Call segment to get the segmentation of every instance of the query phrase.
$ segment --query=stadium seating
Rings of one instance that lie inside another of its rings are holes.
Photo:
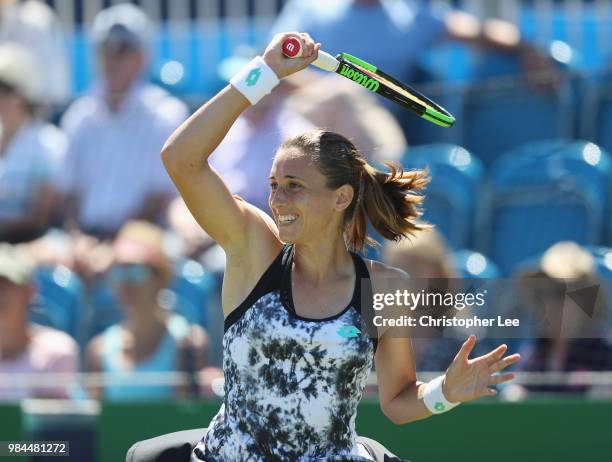
[[[81,310],[84,297],[84,287],[79,277],[65,266],[37,267],[35,274],[35,282],[38,289],[36,297],[31,308],[29,318],[32,322],[56,328],[65,332],[76,338],[78,334],[79,323],[81,319]]]
[[[587,248],[594,256],[598,272],[604,287],[605,288],[608,301],[608,314],[609,312],[608,325],[611,330],[612,328],[612,247],[596,246],[588,246]]]
[[[592,253],[595,258],[596,263],[598,271],[601,277],[612,281],[612,248],[608,247],[600,246],[588,246],[587,249]]]
[[[94,337],[112,325],[121,321],[123,317],[119,302],[115,294],[105,278],[101,278],[95,281],[89,293],[88,306],[89,319],[88,320],[88,338]]]
[[[520,148],[509,152],[492,167],[485,197],[480,202],[482,206],[479,217],[477,242],[479,250],[488,255],[499,265],[502,274],[509,275],[516,263],[543,252],[554,243],[561,240],[572,240],[583,245],[600,243],[602,239],[607,207],[607,196],[612,167],[609,155],[593,143],[578,141],[552,148],[520,155]]]
[[[453,260],[457,271],[460,277],[465,278],[481,278],[488,279],[500,277],[500,272],[495,263],[482,254],[468,249],[462,249],[453,252]]]
[[[180,260],[175,265],[174,277],[168,289],[161,292],[160,303],[165,308],[173,310],[185,317],[189,322],[198,324],[205,328],[208,328],[207,310],[208,300],[215,288],[216,281],[213,275],[204,271],[203,267],[198,262],[191,260]],[[89,336],[91,337],[98,334],[111,325],[121,321],[123,317],[119,301],[111,286],[104,279],[97,281],[91,291],[90,301],[91,305],[91,312]]]
[[[598,143],[601,147],[609,151],[612,151],[612,86],[609,79],[612,78],[612,70],[600,74],[598,79],[585,81],[583,86],[586,87],[584,91],[585,94],[581,109],[581,135],[587,139],[591,139]]]
[[[575,98],[573,86],[569,83],[563,85],[556,91],[537,89],[528,84],[523,76],[523,65],[516,55],[500,53],[488,53],[479,55],[475,65],[474,82],[464,93],[462,115],[462,133],[461,144],[482,160],[485,165],[489,166],[504,152],[516,146],[535,140],[568,137],[572,135],[573,124],[572,109]],[[559,72],[564,73],[569,70],[569,64],[556,61]],[[570,50],[569,45],[563,44]],[[551,52],[551,59],[555,57]]]
[[[429,168],[432,180],[426,191],[426,200],[424,206],[424,220],[437,226],[453,248],[462,248],[468,245],[474,217],[477,190],[483,170],[479,160],[472,156],[467,150],[455,145],[439,143],[414,147],[410,148],[401,161],[406,168]]]
[[[208,328],[207,309],[209,299],[215,288],[216,280],[212,273],[206,272],[200,263],[193,260],[184,260],[177,263],[175,267],[175,278],[170,289],[175,296],[173,309],[186,318],[191,323],[198,324],[204,328]]]
[[[571,98],[568,91],[558,96],[541,93],[522,86],[511,85],[506,88],[476,88],[466,91],[463,114],[464,120],[463,145],[477,156],[488,167],[505,151],[513,147],[533,140],[569,136],[571,131]]]

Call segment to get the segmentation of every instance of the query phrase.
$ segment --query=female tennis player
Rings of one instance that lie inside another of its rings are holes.
[[[385,277],[406,278],[406,273],[375,261],[365,260],[353,252],[362,250],[369,239],[365,231],[369,221],[384,238],[396,240],[422,230],[416,221],[427,174],[421,171],[383,173],[372,168],[351,142],[339,134],[318,129],[285,141],[277,151],[271,168],[269,204],[273,218],[231,193],[207,160],[241,113],[273,89],[280,79],[307,67],[317,56],[320,46],[307,34],[277,34],[261,57],[257,57],[222,90],[196,112],[169,138],[162,152],[163,162],[196,220],[226,250],[227,262],[221,295],[226,327],[223,340],[225,385],[224,403],[191,455],[193,462],[276,461],[383,461],[389,453],[355,434],[356,410],[374,360],[381,407],[387,418],[399,425],[445,411],[462,402],[497,393],[491,387],[513,378],[512,374],[496,374],[519,359],[518,355],[505,356],[505,344],[476,359],[467,359],[476,341],[472,335],[463,345],[444,375],[426,384],[417,381],[410,339],[381,334],[373,339],[357,327],[362,325],[361,284],[369,284],[375,291]],[[290,36],[300,37],[305,47],[301,58],[287,59],[281,52],[281,43]]]

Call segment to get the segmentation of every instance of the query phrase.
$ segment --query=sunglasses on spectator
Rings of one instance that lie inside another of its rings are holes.
[[[143,284],[151,280],[154,270],[145,264],[118,264],[111,268],[108,274],[109,281],[113,284],[125,283],[138,284]]]

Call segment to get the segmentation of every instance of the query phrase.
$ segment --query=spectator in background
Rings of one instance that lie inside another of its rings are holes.
[[[381,104],[381,100],[363,88],[335,75],[322,74],[308,68],[280,82],[293,87],[287,101],[288,106],[304,117],[317,127],[324,127],[338,133],[342,133],[354,143],[367,157],[369,162],[399,161],[406,151],[406,140],[399,124],[393,115]]]
[[[551,60],[532,46],[522,41],[519,30],[511,23],[497,19],[481,20],[471,14],[441,6],[439,2],[428,2],[424,0],[288,0],[271,31],[271,36],[278,32],[290,30],[299,30],[307,32],[317,41],[325,44],[325,50],[331,53],[348,52],[375,65],[389,74],[405,82],[422,81],[426,70],[425,58],[431,47],[445,39],[477,46],[484,50],[505,54],[510,60],[518,59],[525,70],[528,81],[534,86],[547,90],[558,87],[559,76]],[[414,132],[420,127],[413,114],[383,98],[377,99],[397,117],[410,143],[420,139],[423,134]],[[439,98],[440,103],[454,106],[458,103],[452,98],[448,101]]]
[[[52,9],[41,1],[28,0],[19,2],[18,0],[0,0],[0,43],[8,41],[17,42],[34,54],[44,70],[44,77],[41,81],[43,99],[39,102],[46,104],[62,105],[66,103],[70,93],[70,79],[68,62],[61,24]]]
[[[222,364],[222,341],[224,333],[224,320],[221,302],[222,279],[225,271],[226,255],[224,251],[202,228],[191,214],[182,198],[178,196],[170,205],[168,215],[169,232],[170,240],[174,242],[179,254],[185,257],[199,262],[203,266],[204,271],[213,275],[215,282],[214,287],[207,301],[206,326],[210,340],[209,355],[212,364]]]
[[[101,390],[95,388],[91,390],[94,397],[116,400],[151,399],[161,399],[188,392],[198,393],[194,383],[194,389],[176,388],[168,385],[147,386],[142,378],[132,373],[149,372],[165,372],[184,371],[193,377],[204,367],[208,340],[205,331],[198,326],[189,324],[185,318],[161,306],[159,292],[169,284],[172,274],[172,265],[163,251],[163,230],[154,225],[143,221],[130,221],[122,227],[114,243],[115,261],[108,274],[111,283],[118,296],[125,319],[119,324],[113,325],[91,341],[87,349],[88,370],[92,371],[112,373],[116,381]]]
[[[219,272],[223,272],[225,263],[225,254],[219,245],[204,231],[191,214],[184,201],[180,196],[173,200],[168,209],[168,216],[167,220],[171,234],[177,243],[178,253],[183,257],[197,261],[203,265],[206,271]]]
[[[58,330],[28,323],[29,305],[34,294],[34,288],[32,283],[33,265],[18,248],[9,244],[0,244],[0,400],[18,400],[26,398],[45,398],[68,399],[71,395],[72,382],[69,376],[54,380],[36,376],[28,378],[29,373],[53,374],[75,374],[78,370],[79,353],[76,342],[68,335]]]
[[[536,372],[552,371],[559,372],[594,371],[612,370],[612,345],[609,340],[610,332],[610,315],[607,298],[596,270],[593,256],[585,249],[573,242],[566,241],[555,244],[545,252],[536,268],[523,270],[518,277],[522,305],[529,311],[539,329],[536,333],[537,337],[523,347],[521,352],[524,362],[520,367],[521,371]],[[555,392],[562,391],[585,392],[589,387],[582,385],[557,384],[548,386],[538,385],[527,386],[521,392]],[[572,298],[567,295],[584,288],[592,288],[592,293],[584,292],[582,298]],[[515,395],[520,386],[514,383],[508,393]]]
[[[93,23],[92,36],[100,62],[101,80],[91,93],[72,104],[62,119],[62,126],[69,136],[70,144],[60,185],[70,200],[66,220],[69,227],[76,227],[99,238],[112,238],[125,221],[136,218],[157,221],[161,219],[170,200],[175,194],[175,190],[161,163],[159,153],[166,139],[187,116],[187,107],[160,88],[145,82],[149,41],[149,20],[139,8],[130,4],[120,4],[104,10],[97,15]]]
[[[10,42],[0,43],[0,121],[1,125],[0,146],[0,241],[15,243],[29,241],[41,235],[49,224],[54,201],[58,197],[52,183],[66,150],[66,140],[64,134],[54,127],[39,120],[36,115],[36,106],[42,101],[42,70],[34,54],[19,44]]]
[[[430,47],[441,39],[446,38],[488,47],[496,50],[519,54],[527,71],[552,70],[552,63],[534,48],[521,41],[520,31],[512,24],[498,19],[482,21],[468,13],[443,7],[438,7],[422,0],[289,0],[271,31],[271,35],[288,30],[302,30],[309,33],[317,41],[325,44],[327,51],[334,54],[345,51],[374,64],[389,74],[408,81],[413,79],[424,54]]]
[[[455,278],[459,277],[455,269],[448,245],[442,234],[435,229],[431,229],[426,232],[420,233],[413,237],[397,242],[386,243],[383,252],[383,259],[386,264],[403,269],[413,278],[425,279],[432,278]]]

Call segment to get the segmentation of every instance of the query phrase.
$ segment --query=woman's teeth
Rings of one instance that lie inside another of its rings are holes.
[[[287,224],[291,223],[297,219],[297,215],[279,215],[279,220],[280,224]]]

